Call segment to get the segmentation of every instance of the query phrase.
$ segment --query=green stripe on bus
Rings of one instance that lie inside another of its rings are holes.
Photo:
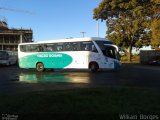
[[[39,62],[42,62],[43,63],[45,68],[64,68],[70,64],[71,64],[73,60],[72,57],[66,54],[62,53],[51,53],[43,52],[45,53],[41,53],[30,55],[28,55],[24,57],[20,58],[19,62],[19,66],[22,68],[36,68],[36,64]]]

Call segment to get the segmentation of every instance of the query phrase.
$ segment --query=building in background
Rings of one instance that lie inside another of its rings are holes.
[[[17,51],[18,44],[21,43],[32,42],[33,33],[31,29],[27,29],[19,28],[21,29],[15,28],[8,28],[8,25],[6,21],[4,20],[0,20],[0,50],[6,50],[13,51]]]

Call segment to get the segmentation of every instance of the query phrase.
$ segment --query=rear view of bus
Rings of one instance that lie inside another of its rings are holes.
[[[34,68],[38,71],[41,72],[48,68],[51,69],[88,69],[93,72],[97,71],[101,69],[116,69],[120,67],[121,65],[118,55],[118,47],[111,42],[103,38],[75,38],[71,39],[53,40],[45,41],[41,41],[33,43],[23,43],[19,44],[18,49],[19,68]]]

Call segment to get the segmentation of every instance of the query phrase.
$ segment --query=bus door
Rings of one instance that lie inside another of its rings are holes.
[[[105,49],[103,51],[104,57],[105,55],[105,60],[104,64],[105,64],[107,68],[116,69],[120,67],[121,66],[119,57],[118,50],[117,46],[113,45],[105,45]]]

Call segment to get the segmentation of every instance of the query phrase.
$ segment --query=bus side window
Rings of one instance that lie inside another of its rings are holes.
[[[38,52],[43,52],[44,49],[43,48],[40,44],[38,47]]]
[[[63,51],[63,43],[57,43],[56,48],[57,51]]]
[[[72,51],[72,45],[70,44],[73,44],[68,42],[63,44],[64,51]]]
[[[81,42],[81,51],[88,51],[89,49],[88,43],[90,42]]]
[[[26,45],[26,52],[30,52],[31,50],[31,49],[30,45]]]
[[[43,47],[43,52],[48,52],[47,45],[48,44],[44,44]]]
[[[47,44],[46,47],[46,51],[53,52],[51,51],[55,51],[55,45],[53,44]]]
[[[30,48],[30,52],[39,52],[39,48],[38,50],[39,46],[38,45],[34,45],[32,46],[31,44]]]
[[[43,52],[48,52],[52,51],[50,47],[52,47],[47,44],[42,44],[44,45],[41,45],[43,49]]]
[[[25,52],[26,52],[26,45],[21,45],[20,47],[20,51]]]
[[[80,49],[80,42],[73,42],[72,45],[72,50],[75,51],[79,51]]]
[[[90,45],[88,44],[85,45],[85,50],[88,51],[90,51]]]
[[[93,51],[93,49],[92,49],[94,45],[92,42],[93,41],[89,41],[87,42],[82,42],[81,45],[81,50],[84,51]]]

